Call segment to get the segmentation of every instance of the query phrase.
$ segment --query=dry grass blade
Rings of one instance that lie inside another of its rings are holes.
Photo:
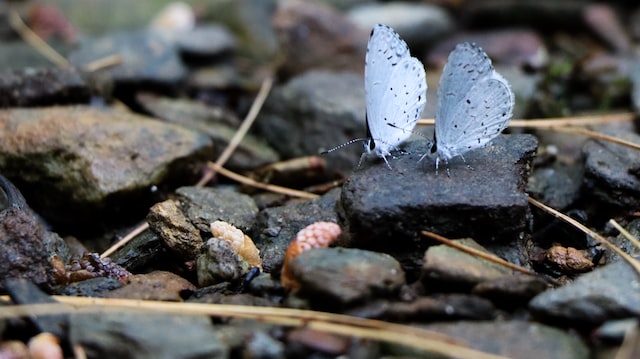
[[[495,359],[505,359],[505,357],[468,348],[463,341],[443,334],[414,327],[374,320],[336,314],[295,309],[272,307],[260,307],[195,303],[184,303],[101,298],[55,296],[53,297],[62,303],[6,306],[0,307],[0,318],[12,318],[31,315],[60,314],[79,310],[101,312],[117,310],[144,310],[196,315],[204,315],[250,319],[277,325],[296,327],[303,327],[334,334],[357,337],[399,344],[456,358]]]
[[[607,141],[616,144],[622,145],[636,150],[640,150],[640,144],[629,141],[616,137],[604,134],[594,131],[582,128],[570,127],[552,127],[551,130],[562,132],[578,134],[586,136],[593,138]]]
[[[568,126],[576,126],[595,125],[616,122],[626,122],[634,120],[637,116],[633,113],[622,113],[618,114],[599,115],[587,116],[580,116],[568,118],[544,118],[520,120],[511,120],[508,127],[541,128],[550,128]],[[434,125],[434,119],[420,119],[417,124],[420,125]]]
[[[249,111],[238,130],[233,137],[223,152],[215,163],[217,166],[221,167],[225,164],[242,140],[252,125],[267,98],[273,84],[273,77],[267,77],[263,82],[259,91]],[[207,172],[197,184],[196,186],[203,186],[211,180],[215,175],[215,170]]]
[[[528,198],[529,202],[544,211],[572,225],[586,234],[592,237],[615,252],[617,254],[632,266],[636,272],[640,275],[640,263],[632,257],[610,242],[607,239],[583,225],[574,219],[532,198]]]
[[[16,11],[11,10],[8,15],[9,19],[9,23],[14,30],[20,35],[22,39],[32,46],[41,54],[50,61],[60,67],[65,68],[70,67],[69,61],[50,46],[41,38],[27,26]]]
[[[100,255],[101,258],[105,258],[111,255],[117,250],[125,245],[134,238],[144,231],[149,228],[149,224],[145,222],[135,228],[119,241],[117,242]]]
[[[599,116],[589,116],[569,118],[556,118],[542,119],[520,120],[514,120],[510,121],[509,127],[537,128],[538,129],[578,134],[594,138],[629,147],[633,149],[640,150],[640,144],[629,141],[616,137],[604,134],[584,128],[574,127],[578,126],[604,124],[614,122],[621,122],[635,120],[635,114],[631,113],[616,114]],[[422,119],[418,121],[418,125],[434,125],[434,119]]]
[[[86,72],[94,72],[106,68],[114,66],[121,64],[124,60],[122,56],[118,54],[113,54],[115,55],[110,55],[93,61],[83,66],[83,70]]]
[[[208,165],[212,170],[224,176],[243,184],[277,193],[288,195],[293,197],[297,197],[311,199],[320,197],[316,194],[275,185],[259,182],[247,177],[228,170],[214,163],[209,162]]]
[[[446,245],[457,249],[463,252],[485,259],[492,262],[503,266],[516,271],[531,275],[537,275],[536,273],[525,268],[514,264],[504,260],[494,255],[477,250],[477,249],[462,245],[445,237],[439,235],[429,231],[423,230],[421,233],[426,236],[433,239],[438,241]]]
[[[635,246],[635,247],[640,249],[640,241],[636,238],[613,219],[610,219],[609,222],[612,225],[630,242]]]

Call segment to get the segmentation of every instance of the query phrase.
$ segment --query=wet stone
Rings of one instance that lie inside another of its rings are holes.
[[[464,341],[469,347],[511,358],[526,359],[553,359],[557,358],[578,359],[586,359],[590,357],[587,346],[577,337],[561,330],[536,323],[531,323],[520,321],[475,322],[464,321],[453,323],[439,323],[426,325],[425,329],[443,333]]]
[[[232,224],[247,234],[253,223],[258,210],[256,205],[252,198],[246,195],[232,191],[210,188],[182,187],[176,190],[176,198],[158,203],[151,208],[147,220],[152,231],[159,236],[166,246],[183,261],[184,268],[193,272],[196,268],[196,258],[200,255],[201,247],[210,234],[210,223],[220,220]]]
[[[285,159],[317,154],[332,147],[337,146],[353,139],[365,136],[365,119],[364,114],[365,100],[362,76],[354,73],[338,73],[323,71],[309,71],[274,89],[267,100],[256,122],[256,126],[264,137],[281,155]],[[362,144],[353,144],[327,155],[327,163],[330,172],[337,170],[350,173],[357,164],[363,149]]]
[[[169,185],[178,179],[183,182],[193,176],[193,165],[202,161],[212,153],[212,144],[207,136],[176,126],[124,111],[98,109],[85,106],[68,106],[37,109],[17,109],[0,111],[0,172],[20,185],[31,206],[54,225],[72,226],[74,232],[95,230],[95,223],[99,221],[114,221],[131,215],[135,218],[147,211],[153,195],[149,189],[153,186]]]
[[[164,259],[167,255],[167,249],[160,237],[150,230],[146,230],[109,256],[113,262],[125,268],[131,272],[135,272],[139,273],[144,272],[158,262],[168,262]]]
[[[472,293],[491,300],[497,306],[502,308],[511,309],[525,306],[534,297],[547,289],[549,285],[546,280],[536,276],[524,275],[513,275],[511,276],[502,276],[495,279],[482,282],[473,287]]]
[[[216,159],[228,145],[240,124],[240,120],[229,110],[222,108],[209,106],[203,103],[186,99],[173,99],[145,93],[136,97],[138,102],[155,117],[204,133],[210,136],[214,142],[217,151],[215,155]],[[248,170],[275,162],[279,159],[278,153],[273,149],[261,138],[248,132],[224,166],[232,170]]]
[[[530,311],[539,319],[567,326],[573,326],[585,330],[585,326],[595,326],[607,320],[636,316],[640,313],[640,282],[637,274],[627,262],[617,262],[596,269],[589,273],[583,274],[571,283],[559,288],[543,292],[534,298],[529,304]]]
[[[471,3],[465,10],[466,26],[473,27],[489,24],[494,25],[492,27],[516,24],[520,26],[527,26],[546,31],[556,31],[560,29],[571,29],[575,30],[583,25],[583,14],[585,3],[581,1],[570,1],[566,2],[550,1],[485,1]]]
[[[179,57],[175,44],[157,32],[146,30],[138,30],[140,31],[115,33],[95,38],[88,37],[82,40],[79,48],[70,54],[69,59],[73,64],[81,68],[95,61],[118,53],[123,59],[121,64],[102,70],[112,78],[116,84],[139,85],[146,82],[171,86],[176,84],[186,76],[187,72]]]
[[[206,233],[210,232],[210,223],[220,220],[231,224],[246,234],[250,231],[258,213],[258,209],[252,198],[244,194],[229,190],[209,188],[189,187],[181,187],[176,190],[177,199],[181,201],[182,207],[184,212],[193,224],[201,231]]]
[[[23,305],[34,304],[58,303],[55,299],[43,292],[35,285],[27,279],[21,278],[10,278],[4,277],[3,283],[4,288],[15,304]],[[32,315],[28,318],[39,331],[51,333],[60,338],[66,337],[66,331],[69,317],[65,314],[55,314],[51,315]]]
[[[173,273],[164,271],[154,271],[149,273],[143,274],[133,275],[129,284],[125,286],[107,293],[105,297],[116,298],[121,298],[147,300],[170,301],[181,302],[195,292],[196,287],[187,280]]]
[[[40,106],[84,103],[88,103],[91,95],[89,88],[75,68],[64,69],[52,67],[54,68],[28,68],[0,74],[0,106],[4,107],[15,106],[25,107],[26,106]]]
[[[640,158],[635,150],[627,147],[606,142],[601,142],[590,139],[584,146],[583,151],[586,157],[585,168],[584,191],[587,195],[605,204],[626,209],[640,206]],[[636,143],[640,143],[640,135],[627,131],[620,130],[608,134]]]
[[[624,252],[634,257],[640,257],[640,249],[634,243],[630,241],[622,234],[619,234],[615,237],[608,237],[611,243],[620,249]],[[634,219],[627,224],[623,226],[634,238],[640,238],[640,219]],[[622,259],[617,253],[611,250],[607,249],[603,258],[606,263],[621,261]]]
[[[60,288],[56,288],[56,294],[71,296],[94,297],[104,297],[106,293],[122,287],[123,285],[120,281],[114,278],[102,277],[97,277],[78,282],[75,282]]]
[[[426,59],[426,64],[435,64],[444,65],[446,62],[449,54],[458,43],[467,42],[475,43],[485,51],[496,65],[509,65],[517,67],[527,66],[534,69],[539,69],[548,64],[548,52],[544,41],[538,33],[531,30],[519,28],[508,28],[510,29],[493,30],[481,32],[471,32],[459,33],[449,37],[445,40],[438,43],[429,53]],[[516,90],[516,98],[518,93]]]
[[[498,278],[511,275],[511,270],[482,258],[466,253],[452,247],[444,245],[437,245],[429,248],[425,254],[421,277],[421,281],[427,290],[439,292],[449,290],[457,290],[468,291],[475,285],[482,282],[494,280]],[[456,240],[457,243],[489,253],[484,248],[471,239],[465,240]]]
[[[561,210],[565,209],[572,205],[579,197],[583,178],[583,168],[577,164],[573,164],[569,165],[561,162],[555,162],[549,166],[540,167],[534,169],[529,179],[527,187],[527,192],[533,198],[544,203],[549,206],[556,209]]]
[[[182,212],[181,203],[173,199],[171,199],[158,203],[151,208],[147,218],[147,222],[150,228],[163,242],[169,249],[186,263],[189,269],[193,269],[193,263],[203,243],[203,239],[200,232]]]
[[[447,11],[440,6],[418,2],[393,2],[379,3],[370,2],[365,4],[356,6],[348,11],[348,17],[363,29],[369,30],[379,22],[390,26],[397,31],[413,50],[414,56],[418,56],[420,48],[430,45],[440,40],[454,29],[454,21]]]
[[[201,287],[208,286],[224,282],[236,282],[242,279],[251,270],[251,265],[239,255],[232,245],[230,241],[218,238],[210,238],[203,245],[197,258],[196,265],[198,284]]]
[[[258,306],[280,306],[279,302],[273,301],[269,299],[246,293],[238,293],[238,287],[227,282],[223,282],[218,284],[198,289],[187,301],[188,302],[198,303],[219,304]]]
[[[628,333],[638,326],[638,318],[628,318],[630,319],[611,320],[604,323],[593,332],[593,336],[599,341],[605,343],[609,343],[622,344],[625,337]]]
[[[348,311],[346,314],[374,319],[404,322],[428,322],[443,321],[466,320],[489,320],[495,318],[497,313],[495,308],[489,300],[476,296],[460,294],[447,294],[427,297],[421,297],[409,302],[394,302],[379,300]]]
[[[54,257],[59,258],[61,262],[67,262],[69,255],[69,250],[63,239],[53,232],[49,231],[32,210],[28,206],[24,198],[17,188],[4,177],[0,175],[0,198],[2,202],[0,209],[0,259],[0,290],[4,289],[4,279],[13,278],[11,279],[21,278],[29,280],[38,286],[46,290],[50,290],[57,284],[57,280],[53,273],[54,268],[50,260]]]
[[[259,1],[255,2],[251,1],[224,1],[207,3],[207,19],[211,22],[222,24],[233,30],[237,34],[241,34],[238,38],[239,46],[238,51],[251,57],[259,61],[270,62],[280,55],[277,36],[274,29],[272,20],[274,13],[278,7],[275,0]]]
[[[318,248],[302,252],[291,264],[291,268],[294,278],[301,284],[297,296],[308,299],[313,307],[325,309],[330,308],[335,309],[363,302],[370,298],[375,297],[394,296],[405,282],[404,273],[396,260],[386,254],[346,248]]]
[[[191,31],[178,34],[176,40],[178,46],[181,52],[190,57],[195,57],[199,59],[213,58],[230,52],[236,48],[237,44],[233,35],[223,26],[212,24],[197,27]]]
[[[335,189],[320,197],[307,201],[288,204],[283,206],[267,208],[261,211],[257,216],[252,236],[263,260],[263,269],[268,273],[281,267],[289,243],[293,241],[298,231],[313,223],[321,221],[337,222],[335,207],[340,194],[340,189]]]
[[[89,358],[161,359],[225,358],[229,356],[228,347],[216,336],[216,332],[209,317],[204,316],[152,313],[148,312],[138,313],[130,312],[108,312],[77,314],[72,314],[70,322],[70,338],[72,345],[81,345]]]
[[[344,213],[340,223],[352,234],[353,245],[363,248],[377,250],[392,254],[402,262],[405,267],[419,268],[423,251],[430,243],[420,232],[426,230],[451,238],[471,237],[480,243],[513,241],[526,231],[530,213],[525,189],[531,161],[538,145],[535,137],[528,135],[500,135],[488,147],[465,154],[466,161],[474,170],[467,169],[459,157],[449,162],[451,177],[447,176],[445,165],[441,167],[439,173],[435,174],[434,157],[428,156],[419,163],[419,158],[428,150],[427,141],[420,140],[407,143],[405,149],[409,154],[388,159],[393,171],[387,167],[383,161],[372,156],[366,158],[361,169],[355,172],[345,183],[342,189],[341,203]]]
[[[281,44],[284,59],[279,70],[280,75],[288,77],[301,74],[310,69],[327,69],[358,72],[362,71],[365,47],[361,46],[367,41],[369,29],[363,30],[354,25],[344,14],[317,2],[287,2],[278,7],[273,19],[273,24]]]

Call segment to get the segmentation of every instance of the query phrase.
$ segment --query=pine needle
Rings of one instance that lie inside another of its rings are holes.
[[[468,254],[479,257],[492,262],[513,270],[526,274],[531,275],[537,275],[536,273],[530,270],[520,266],[516,265],[494,255],[471,247],[460,244],[452,240],[429,231],[424,230],[420,233],[430,238],[438,241],[446,245],[457,249]]]
[[[0,318],[13,318],[26,316],[70,313],[78,311],[87,312],[97,312],[131,310],[144,310],[148,311],[249,319],[272,324],[293,327],[302,327],[334,334],[393,343],[452,357],[467,359],[506,359],[505,357],[469,348],[464,341],[441,333],[410,326],[338,314],[286,308],[194,303],[182,303],[125,299],[58,296],[52,296],[61,303],[0,306]]]

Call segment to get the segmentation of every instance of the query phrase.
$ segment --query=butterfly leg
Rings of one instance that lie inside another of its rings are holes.
[[[360,169],[361,166],[363,161],[367,154],[365,151],[361,156],[356,169]]]
[[[390,166],[390,165],[386,157],[386,155],[382,155],[384,156],[381,156],[384,161],[389,169],[392,170],[394,169]]]
[[[449,177],[451,177],[450,171],[447,159],[442,159],[443,163],[444,162],[448,178]],[[440,158],[438,155],[436,158],[436,170],[435,172],[437,177],[438,173],[438,167]]]
[[[464,155],[459,155],[462,159],[467,168],[467,169],[472,170],[474,170],[474,168],[468,164],[463,156]]]

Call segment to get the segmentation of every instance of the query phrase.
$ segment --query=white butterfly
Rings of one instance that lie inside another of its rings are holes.
[[[425,106],[427,86],[424,68],[419,60],[411,56],[407,45],[391,27],[382,24],[378,24],[373,27],[368,44],[365,62],[366,126],[367,138],[357,138],[321,153],[329,153],[352,143],[365,140],[364,147],[365,151],[361,157],[359,167],[365,155],[373,152],[385,161],[388,167],[391,168],[386,157],[411,135],[412,131],[421,115]]]
[[[367,139],[364,144],[365,154],[373,152],[383,160],[391,169],[386,157],[410,136],[415,125],[422,113],[426,102],[426,93],[427,87],[424,67],[418,59],[411,57],[408,46],[392,28],[386,25],[378,24],[373,27],[368,44],[365,62],[365,82]]]
[[[431,153],[438,152],[435,164],[437,174],[438,164],[441,159],[448,165],[448,161],[456,156],[465,157],[461,156],[468,151],[486,146],[492,140],[506,128],[511,118],[515,99],[508,83],[502,76],[495,71],[487,54],[479,47],[474,44],[465,43],[457,45],[449,56],[448,61],[443,70],[438,91],[438,105],[435,122],[434,144],[431,149]]]

